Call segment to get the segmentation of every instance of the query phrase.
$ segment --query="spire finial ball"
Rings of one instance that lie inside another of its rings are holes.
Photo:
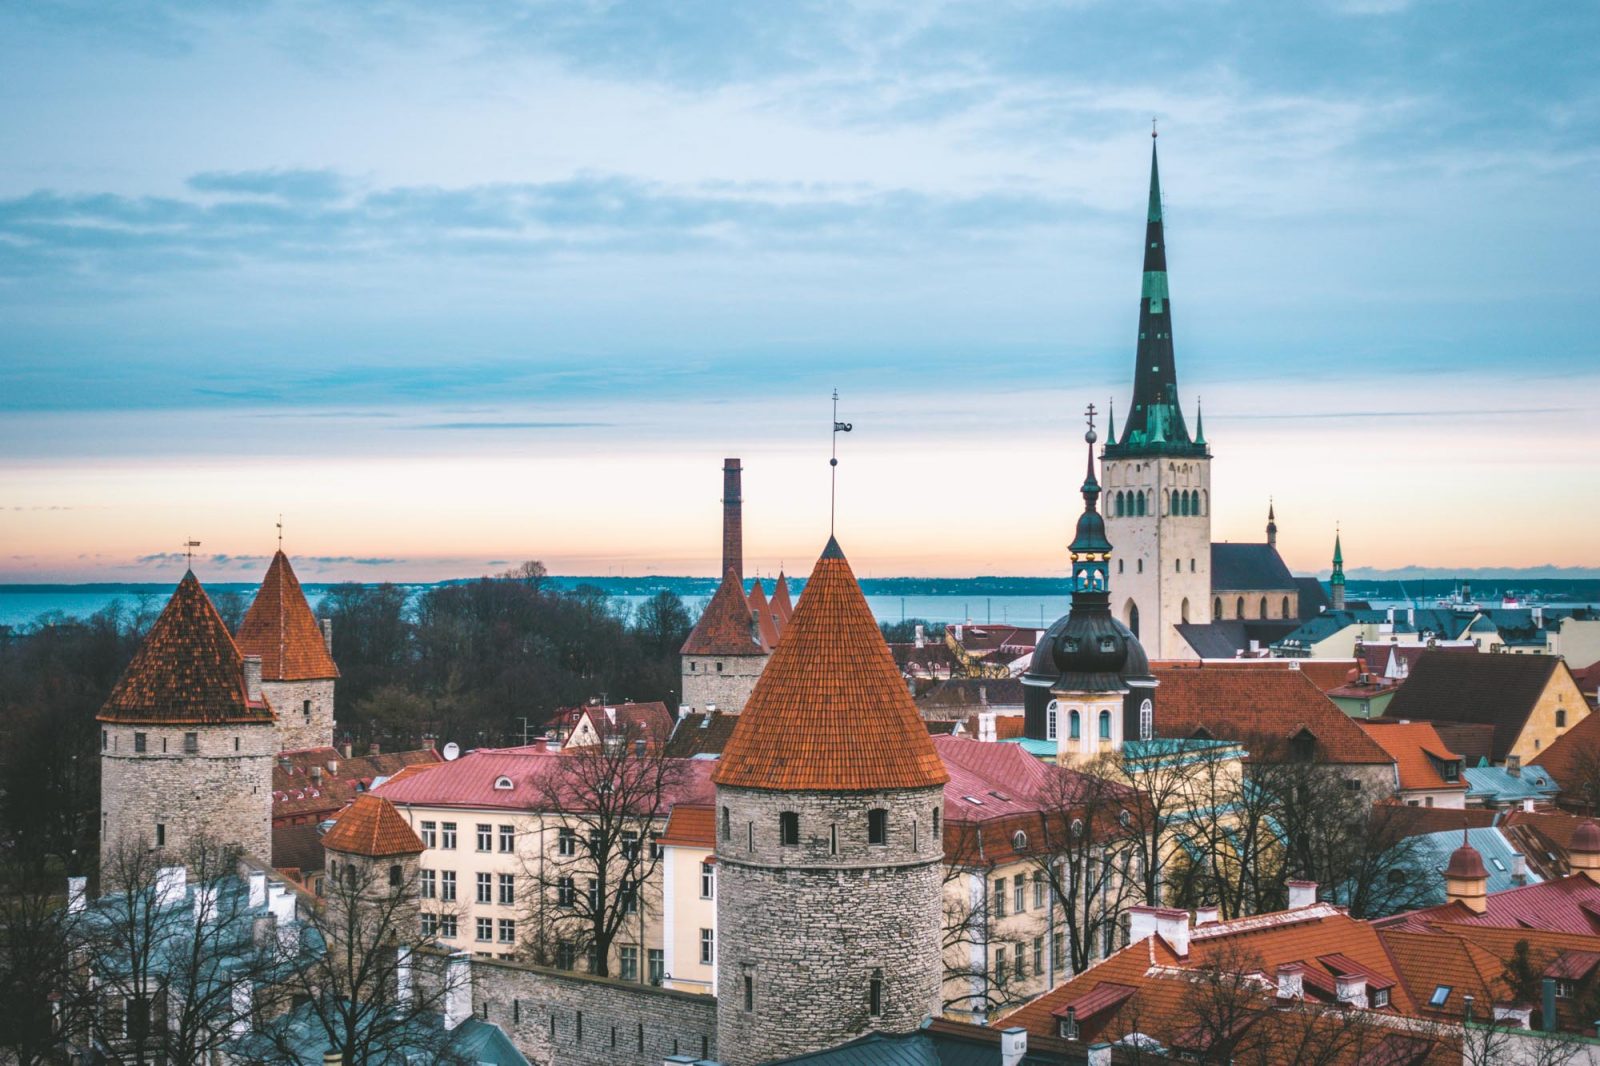
[[[1098,439],[1098,433],[1092,428],[1085,433],[1084,438],[1087,443],[1094,444]]]

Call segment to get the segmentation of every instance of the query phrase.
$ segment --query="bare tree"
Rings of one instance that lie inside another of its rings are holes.
[[[266,1066],[299,1066],[306,1048],[291,1021],[300,1011],[346,1066],[402,1061],[459,1062],[455,1029],[443,1023],[452,1006],[470,1008],[470,978],[465,965],[450,966],[450,957],[420,925],[415,865],[382,860],[346,860],[329,870],[320,899],[299,898],[294,920],[278,924],[271,938],[280,968],[278,978],[257,1009],[271,1019],[258,1026],[245,1050],[234,1054],[235,1061]]]
[[[1013,984],[990,967],[991,953],[998,948],[1009,953],[1015,941],[999,934],[993,907],[992,876],[996,865],[984,855],[983,827],[974,823],[954,822],[946,825],[941,952],[944,963],[944,1010],[987,1018],[1019,1001]]]
[[[667,757],[662,746],[630,726],[604,735],[601,743],[569,748],[539,783],[539,800],[556,839],[542,841],[529,861],[528,878],[539,890],[525,902],[534,934],[527,945],[536,960],[571,967],[578,956],[587,956],[592,974],[610,976],[613,948],[631,932],[642,933],[649,908],[659,905],[646,890],[660,865],[661,851],[654,842],[663,831],[674,800],[690,777],[685,761]]]
[[[61,905],[61,898],[46,887],[43,871],[28,870],[15,863],[0,864],[0,1046],[18,1066],[33,1066],[52,1060],[64,1041],[55,1017],[62,993],[72,984],[71,949],[75,936],[76,912]]]

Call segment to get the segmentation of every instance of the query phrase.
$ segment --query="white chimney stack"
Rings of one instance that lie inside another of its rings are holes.
[[[218,910],[218,897],[219,891],[216,885],[209,885],[201,884],[196,886],[193,903],[194,919],[196,925],[205,925],[216,921]]]
[[[1000,1066],[1021,1066],[1027,1051],[1027,1029],[1014,1026],[1001,1031],[1000,1040]]]
[[[72,877],[67,879],[67,909],[69,914],[76,914],[85,911],[87,904],[87,877]]]
[[[1317,901],[1318,883],[1313,881],[1291,880],[1286,884],[1289,890],[1288,899],[1288,909],[1297,909],[1314,905]]]
[[[472,989],[470,965],[471,956],[466,951],[456,951],[451,953],[446,961],[443,1017],[443,1024],[446,1031],[453,1031],[472,1016]]]
[[[399,1003],[409,1006],[412,1000],[413,990],[413,969],[412,948],[408,946],[401,946],[397,949],[396,972],[396,997]]]
[[[925,647],[926,641],[926,636],[924,626],[920,624],[915,625],[915,647],[921,649]]]
[[[1129,943],[1136,943],[1154,934],[1158,936],[1180,957],[1187,957],[1190,931],[1189,914],[1186,910],[1139,905],[1128,908],[1130,919]]]
[[[243,1038],[249,1034],[251,1027],[251,1014],[253,1002],[253,984],[248,980],[240,979],[231,987],[231,1009],[232,1017],[229,1024],[230,1034],[235,1038]]]
[[[262,698],[262,681],[263,669],[261,656],[254,654],[246,654],[243,659],[243,669],[247,698],[252,702],[259,702]]]
[[[1199,927],[1218,923],[1220,919],[1220,908],[1216,906],[1197,907],[1195,914],[1195,926]]]
[[[1364,975],[1356,974],[1349,974],[1336,977],[1336,995],[1338,1000],[1343,1003],[1347,1003],[1359,1008],[1366,1008],[1368,1004],[1367,991],[1367,979]]]
[[[267,876],[265,872],[252,870],[248,876],[248,906],[253,909],[265,906],[267,901]]]
[[[978,740],[984,742],[996,742],[997,738],[996,719],[996,713],[991,711],[983,711],[978,714],[979,730]]]
[[[332,625],[333,625],[331,617],[324,617],[319,620],[326,651],[331,657],[333,650]]]
[[[1512,878],[1514,883],[1519,885],[1526,884],[1528,879],[1528,867],[1525,855],[1520,852],[1514,852],[1512,856]]]
[[[155,891],[155,902],[159,906],[180,902],[185,897],[187,888],[185,867],[181,866],[160,867],[156,872]]]
[[[1277,988],[1277,999],[1286,1001],[1302,999],[1304,992],[1304,964],[1297,962],[1291,962],[1279,965],[1276,972]]]

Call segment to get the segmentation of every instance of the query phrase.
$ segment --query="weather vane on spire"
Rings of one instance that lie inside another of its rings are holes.
[[[833,533],[836,509],[837,459],[837,435],[841,432],[850,432],[853,427],[851,423],[838,421],[837,413],[839,395],[836,387],[832,393],[833,410],[832,433],[832,452],[830,460],[830,537]]]
[[[281,512],[278,516],[276,524],[278,548],[281,553],[283,543],[283,526]]]
[[[1152,139],[1157,138],[1157,120],[1154,115],[1152,118]]]
[[[192,572],[193,550],[201,545],[201,541],[190,539],[186,539],[184,545],[186,553],[186,564],[188,569]]]

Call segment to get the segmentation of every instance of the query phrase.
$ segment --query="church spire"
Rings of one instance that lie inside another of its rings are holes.
[[[1111,436],[1107,444],[1114,454],[1204,454],[1205,446],[1190,436],[1179,404],[1174,357],[1159,170],[1153,130],[1152,151],[1138,339],[1132,409],[1126,417],[1120,441]]]
[[[1273,502],[1269,496],[1269,510],[1266,528],[1267,542],[1269,546],[1275,546],[1277,537],[1277,526],[1275,518],[1275,511]]]
[[[1330,580],[1332,605],[1334,610],[1343,610],[1345,606],[1345,589],[1346,581],[1343,569],[1342,546],[1339,532],[1336,528],[1336,537],[1333,558],[1332,574]]]
[[[1108,585],[1110,556],[1112,548],[1106,537],[1104,521],[1097,506],[1101,490],[1094,468],[1094,446],[1098,438],[1094,425],[1095,406],[1091,403],[1086,410],[1088,427],[1084,438],[1087,445],[1086,477],[1081,489],[1084,502],[1084,511],[1077,523],[1074,539],[1069,546],[1072,560],[1074,611],[1082,604],[1092,603],[1102,608],[1109,603]]]

